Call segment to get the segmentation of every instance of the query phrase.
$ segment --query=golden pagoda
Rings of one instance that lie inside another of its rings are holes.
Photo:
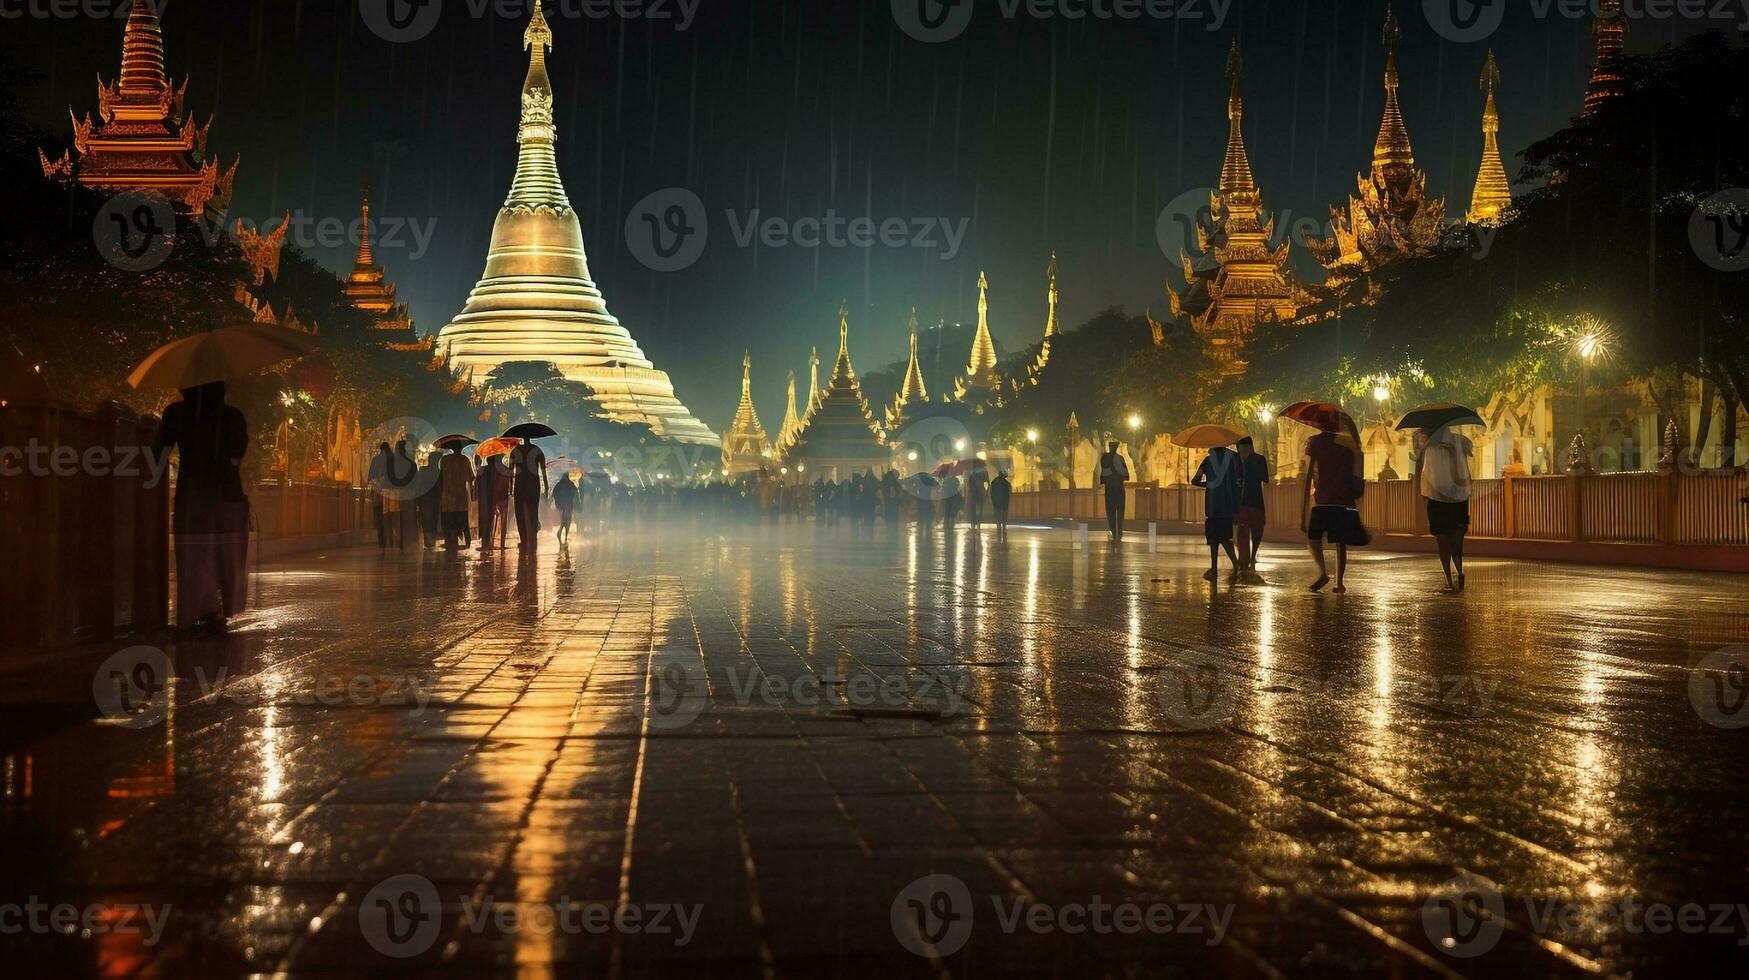
[[[396,301],[396,286],[387,282],[385,270],[375,262],[371,239],[369,179],[364,184],[358,252],[354,268],[344,282],[343,291],[354,308],[372,315],[372,330],[380,332],[382,345],[388,349],[407,352],[429,352],[433,346],[430,338],[420,337],[414,329],[407,306]]]
[[[742,396],[731,428],[723,443],[723,467],[731,477],[758,472],[767,466],[772,455],[770,443],[760,421],[751,396],[751,367],[750,354],[744,353]]]
[[[778,438],[778,449],[780,453],[786,451],[793,442],[801,427],[802,422],[797,410],[796,395],[796,374],[792,371],[788,373],[787,394],[787,411]]]
[[[1512,204],[1510,185],[1502,161],[1499,145],[1500,116],[1495,99],[1495,86],[1499,83],[1500,75],[1492,50],[1490,50],[1479,82],[1487,94],[1483,120],[1484,150],[1466,219],[1469,223],[1479,225],[1498,225],[1504,210]]]
[[[829,386],[821,395],[785,459],[807,467],[806,474],[822,479],[843,481],[858,473],[883,471],[890,466],[891,453],[881,439],[854,371],[848,350],[848,303],[840,310],[840,348]]]
[[[94,125],[89,113],[81,120],[69,110],[74,130],[74,148],[52,163],[39,148],[39,158],[45,175],[114,194],[150,190],[165,196],[181,214],[200,215],[210,208],[221,213],[228,205],[238,161],[222,174],[207,152],[207,135],[212,119],[199,126],[185,112],[186,79],[174,90],[167,79],[160,13],[162,3],[131,3],[124,39],[120,76],[114,85],[98,80],[99,125]]]
[[[979,322],[970,357],[964,376],[956,380],[954,400],[961,401],[972,400],[995,393],[1000,388],[1000,379],[997,373],[997,359],[995,347],[988,323],[987,276],[981,270],[978,284],[979,292]]]
[[[914,405],[925,405],[928,401],[928,394],[918,356],[917,337],[918,321],[915,307],[913,306],[908,324],[910,347],[909,361],[905,377],[901,388],[885,411],[885,431],[890,435],[902,429],[908,419],[907,409]]]
[[[1438,245],[1445,225],[1444,200],[1426,196],[1426,174],[1418,170],[1398,100],[1399,76],[1395,52],[1401,33],[1393,9],[1389,9],[1381,40],[1387,49],[1385,77],[1386,103],[1370,172],[1356,177],[1359,196],[1350,198],[1346,209],[1331,208],[1332,235],[1323,241],[1308,233],[1303,242],[1326,271],[1325,291],[1340,295],[1362,275],[1402,258],[1430,254]]]
[[[651,363],[623,325],[609,312],[601,291],[591,277],[578,216],[569,202],[557,167],[554,93],[545,63],[554,38],[538,2],[523,39],[531,60],[520,100],[519,157],[512,186],[495,222],[485,271],[462,312],[439,333],[438,344],[451,354],[458,372],[476,368],[482,376],[508,361],[550,362],[568,379],[588,384],[606,416],[619,421],[648,424],[658,437],[718,447],[722,442],[677,399],[670,378]]]
[[[1587,86],[1582,116],[1589,116],[1607,101],[1625,94],[1628,88],[1625,73],[1624,43],[1628,22],[1622,11],[1621,0],[1598,0],[1598,15],[1592,24],[1596,38],[1596,55],[1593,70]]]
[[[817,407],[821,394],[819,387],[818,369],[820,364],[816,347],[811,349],[809,364],[810,374],[810,383],[808,405],[803,421],[812,416]]]
[[[1058,286],[1058,262],[1056,254],[1053,250],[1047,270],[1048,284],[1047,301],[1048,305],[1047,320],[1039,352],[1028,371],[1028,381],[1036,386],[1043,371],[1047,367],[1055,340],[1060,333],[1058,314],[1059,291]]]
[[[1188,318],[1193,328],[1210,346],[1223,375],[1242,374],[1246,366],[1240,352],[1258,323],[1290,321],[1309,298],[1286,268],[1292,243],[1269,244],[1274,234],[1274,217],[1265,215],[1242,133],[1243,101],[1239,87],[1243,67],[1238,45],[1234,40],[1227,65],[1229,136],[1218,188],[1211,196],[1209,224],[1197,226],[1197,257],[1181,251],[1180,259],[1186,286],[1182,294],[1167,287],[1174,316]]]

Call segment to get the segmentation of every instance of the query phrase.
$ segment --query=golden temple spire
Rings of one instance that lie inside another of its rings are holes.
[[[994,388],[997,380],[995,376],[996,354],[988,323],[988,283],[986,274],[981,271],[978,284],[979,292],[978,312],[979,318],[978,327],[966,373],[967,387]]]
[[[855,376],[848,350],[848,303],[845,299],[841,302],[840,319],[840,347],[833,372],[832,383],[836,387],[844,381],[855,382]]]
[[[1401,112],[1398,95],[1400,80],[1396,58],[1396,49],[1400,40],[1400,29],[1393,6],[1387,9],[1387,19],[1382,34],[1382,41],[1387,50],[1385,77],[1386,105],[1374,151],[1373,168],[1376,173],[1394,170],[1405,173],[1413,169],[1415,161],[1411,144]]]
[[[1048,282],[1048,317],[1044,335],[1047,345],[1051,339],[1059,335],[1060,331],[1058,316],[1059,291],[1058,282],[1059,267],[1056,253],[1053,251],[1047,268]]]
[[[1627,87],[1624,71],[1624,39],[1628,24],[1627,19],[1623,14],[1621,0],[1599,0],[1597,17],[1593,23],[1593,30],[1596,35],[1596,56],[1592,73],[1588,83],[1582,116],[1589,116],[1609,100],[1625,94]]]
[[[531,21],[524,35],[524,48],[530,51],[530,64],[522,91],[518,139],[520,150],[514,181],[505,205],[505,209],[549,207],[560,213],[570,211],[570,205],[557,167],[555,147],[558,138],[554,116],[554,91],[546,67],[545,53],[553,47],[553,34],[545,19],[541,3],[536,0]]]
[[[792,443],[795,436],[801,427],[801,419],[798,414],[796,402],[796,374],[791,370],[788,374],[787,393],[787,411],[779,435],[779,446],[786,449]]]
[[[368,172],[363,178],[363,188],[361,212],[360,241],[355,270],[367,270],[375,267],[374,256],[370,235],[370,186]]]
[[[1229,133],[1225,159],[1221,173],[1219,191],[1222,198],[1238,198],[1245,201],[1256,196],[1256,188],[1242,133],[1243,101],[1240,91],[1240,82],[1243,66],[1237,39],[1233,39],[1226,70],[1230,83],[1230,91],[1228,103]]]
[[[812,347],[810,354],[809,364],[810,370],[810,385],[808,401],[808,414],[812,414],[817,404],[820,395],[818,371],[820,361],[818,355],[817,347]]]
[[[910,356],[907,371],[899,397],[899,404],[904,405],[927,401],[928,395],[918,357],[917,337],[918,321],[914,306],[909,320]]]
[[[743,363],[744,371],[743,377],[742,396],[744,401],[750,401],[751,395],[751,380],[750,373],[751,369],[750,352],[744,350],[744,359]]]
[[[1483,118],[1484,150],[1467,217],[1471,224],[1488,225],[1497,224],[1503,211],[1511,204],[1510,185],[1502,162],[1498,140],[1500,117],[1495,96],[1495,88],[1501,77],[1492,49],[1490,50],[1480,80],[1480,86],[1487,92]]]
[[[760,421],[751,397],[751,361],[749,352],[744,352],[742,396],[730,430],[723,444],[723,465],[733,474],[755,472],[762,468],[771,454],[769,440]]]

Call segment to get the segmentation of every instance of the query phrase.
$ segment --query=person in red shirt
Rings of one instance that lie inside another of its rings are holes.
[[[1302,511],[1311,554],[1318,568],[1318,577],[1309,589],[1318,593],[1329,581],[1323,545],[1326,534],[1337,546],[1336,593],[1345,592],[1344,579],[1347,561],[1346,525],[1351,521],[1358,522],[1358,515],[1353,515],[1354,506],[1363,488],[1359,467],[1358,438],[1349,433],[1322,432],[1307,441],[1302,466],[1304,494]]]

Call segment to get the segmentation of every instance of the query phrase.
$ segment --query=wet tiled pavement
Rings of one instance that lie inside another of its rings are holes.
[[[1344,596],[1308,594],[1309,562],[1276,548],[1265,587],[1203,582],[1204,552],[1186,542],[1077,552],[1068,532],[1016,531],[1011,540],[668,525],[579,537],[566,555],[549,540],[532,560],[342,551],[263,567],[252,611],[227,639],[186,640],[152,650],[7,655],[0,975],[160,977],[267,975],[634,976],[1681,975],[1749,966],[1749,735],[1748,680],[1719,649],[1749,641],[1743,578],[1474,561],[1465,596],[1435,594],[1437,563],[1418,555],[1364,555]]]

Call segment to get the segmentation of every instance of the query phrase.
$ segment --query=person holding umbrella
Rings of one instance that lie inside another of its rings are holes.
[[[1420,489],[1425,498],[1429,531],[1435,537],[1449,592],[1462,592],[1465,587],[1463,556],[1464,539],[1470,526],[1469,503],[1472,494],[1470,460],[1474,450],[1470,439],[1454,431],[1455,426],[1485,424],[1473,410],[1455,405],[1429,405],[1417,409],[1404,416],[1397,429],[1420,429],[1427,439],[1420,455]]]
[[[1352,419],[1339,407],[1332,404],[1301,402],[1283,411],[1282,416],[1318,429],[1319,433],[1307,441],[1302,466],[1302,499],[1303,527],[1319,575],[1309,589],[1318,593],[1330,582],[1323,547],[1326,535],[1337,547],[1336,593],[1344,593],[1348,545],[1364,545],[1369,540],[1354,505],[1364,492],[1358,434]]]
[[[207,627],[224,630],[228,619],[246,609],[249,502],[243,490],[240,465],[248,450],[248,426],[241,411],[225,402],[225,380],[310,354],[316,349],[314,336],[271,325],[248,323],[216,328],[162,346],[140,363],[127,379],[132,388],[175,388],[183,397],[164,412],[156,442],[160,451],[176,448],[179,460],[172,529],[175,535],[178,625],[184,628]]]
[[[523,443],[511,451],[509,461],[511,472],[511,495],[519,536],[519,549],[526,551],[533,547],[540,528],[539,511],[541,501],[549,491],[545,456],[541,449],[533,444],[532,439],[552,437],[558,433],[545,424],[530,422],[513,427],[504,434],[504,438],[520,439]]]
[[[471,466],[462,451],[466,446],[474,444],[476,440],[464,435],[451,435],[436,441],[437,451],[446,453],[439,462],[439,477],[440,519],[446,549],[453,553],[460,547],[471,545],[468,517],[468,505],[474,491],[474,479]]]
[[[1205,539],[1210,551],[1210,567],[1203,577],[1212,582],[1218,579],[1218,558],[1223,547],[1233,567],[1232,577],[1236,578],[1242,568],[1233,545],[1234,522],[1240,505],[1240,477],[1238,456],[1229,447],[1245,435],[1225,426],[1206,424],[1192,427],[1174,438],[1174,443],[1189,448],[1205,448],[1208,452],[1192,479],[1192,485],[1205,489]]]

